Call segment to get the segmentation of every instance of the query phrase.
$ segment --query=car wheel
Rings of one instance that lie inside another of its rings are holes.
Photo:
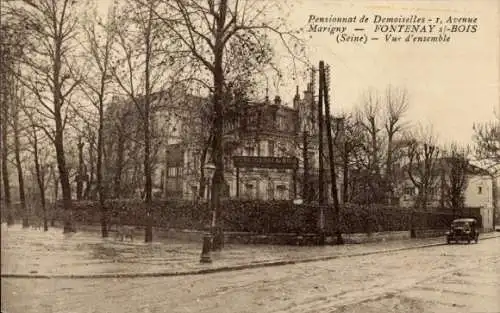
[[[471,242],[470,238],[468,238],[467,241],[468,244],[472,243]]]

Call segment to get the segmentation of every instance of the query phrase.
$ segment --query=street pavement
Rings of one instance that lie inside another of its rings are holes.
[[[160,276],[223,270],[302,261],[306,259],[331,258],[405,249],[424,245],[444,243],[444,238],[392,241],[376,243],[318,247],[296,246],[248,245],[228,245],[220,252],[212,253],[213,264],[200,264],[201,242],[183,242],[167,239],[145,244],[141,233],[137,233],[134,241],[127,240],[123,241],[115,240],[112,234],[109,239],[102,239],[97,232],[80,232],[64,236],[61,229],[53,228],[47,232],[31,229],[22,229],[19,224],[8,228],[3,223],[2,227],[1,272],[3,277],[9,276],[56,277],[66,276],[77,277],[141,276],[150,275]],[[482,236],[500,235],[500,233],[489,233]]]
[[[202,312],[206,313],[241,312],[301,312],[312,312],[373,313],[377,312],[438,313],[454,312],[473,313],[500,313],[500,237],[486,240],[480,240],[479,244],[463,244],[445,245],[313,262],[200,275],[163,277],[96,279],[32,279],[2,278],[2,312],[22,313],[37,312],[86,312]]]

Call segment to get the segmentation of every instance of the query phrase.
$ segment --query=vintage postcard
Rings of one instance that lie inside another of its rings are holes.
[[[496,0],[385,0],[0,0],[1,313],[224,312],[317,312],[500,313],[500,3]]]

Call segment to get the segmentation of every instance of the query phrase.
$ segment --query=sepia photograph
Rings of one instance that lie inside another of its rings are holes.
[[[0,0],[0,113],[1,313],[261,313],[500,313],[500,2],[493,0]]]

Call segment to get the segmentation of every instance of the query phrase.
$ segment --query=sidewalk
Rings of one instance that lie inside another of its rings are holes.
[[[2,223],[1,232],[1,277],[25,277],[42,278],[67,277],[78,278],[161,276],[184,275],[233,270],[263,266],[280,265],[293,263],[377,253],[443,244],[444,238],[438,238],[392,241],[379,243],[316,247],[298,246],[228,245],[220,252],[212,253],[213,264],[200,264],[201,243],[183,242],[166,239],[149,244],[143,243],[143,237],[134,238],[134,242],[126,241],[117,241],[112,237],[108,239],[101,238],[98,232],[80,232],[73,234],[63,234],[61,229],[53,228],[47,232],[31,229],[22,229],[20,225],[15,225],[8,228]],[[481,239],[500,236],[500,233],[482,234]]]

